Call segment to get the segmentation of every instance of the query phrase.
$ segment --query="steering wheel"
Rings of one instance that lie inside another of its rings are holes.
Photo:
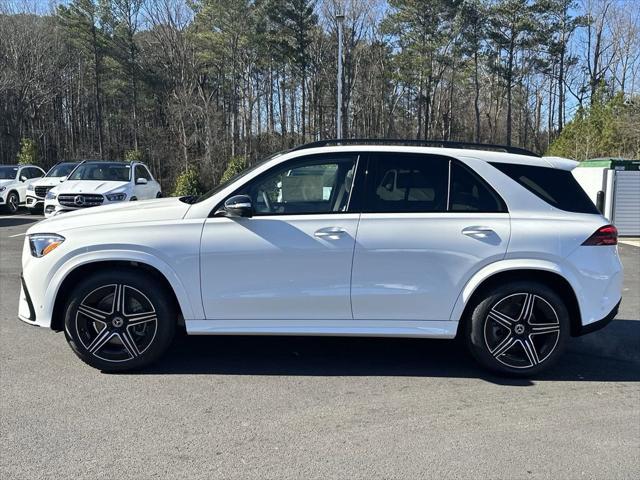
[[[273,210],[272,205],[268,196],[264,190],[260,192],[262,193],[261,194],[266,207],[267,207],[269,213],[273,213]]]

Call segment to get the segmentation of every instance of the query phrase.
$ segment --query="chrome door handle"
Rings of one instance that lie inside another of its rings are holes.
[[[494,230],[489,227],[479,226],[474,226],[472,227],[467,227],[462,230],[462,234],[473,237],[485,237],[491,234],[495,234]]]
[[[346,232],[343,228],[337,227],[327,227],[318,230],[314,232],[314,236],[318,238],[323,238],[336,239]]]

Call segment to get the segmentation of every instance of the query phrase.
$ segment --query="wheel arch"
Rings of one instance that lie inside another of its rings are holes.
[[[556,291],[564,301],[570,316],[570,331],[572,336],[577,336],[582,326],[580,305],[574,289],[569,280],[555,268],[529,267],[521,267],[517,268],[510,268],[496,271],[483,276],[479,280],[475,277],[466,285],[457,302],[452,315],[452,320],[459,320],[458,333],[462,331],[462,327],[469,318],[472,310],[483,297],[486,292],[498,285],[519,281],[535,281],[548,286]]]
[[[64,309],[69,296],[72,291],[74,286],[83,278],[94,273],[110,269],[127,269],[138,272],[142,271],[146,274],[151,276],[161,283],[166,289],[171,296],[171,300],[178,314],[178,325],[184,327],[184,317],[185,309],[179,299],[174,288],[165,275],[157,268],[147,263],[133,260],[108,260],[98,260],[80,264],[69,270],[60,284],[57,290],[51,316],[51,329],[55,331],[62,331],[64,328]]]

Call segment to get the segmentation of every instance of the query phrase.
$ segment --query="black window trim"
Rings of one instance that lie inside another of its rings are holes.
[[[361,213],[372,214],[453,214],[459,215],[494,214],[502,214],[509,213],[507,205],[501,195],[479,174],[465,163],[456,158],[445,155],[441,155],[421,153],[385,151],[368,152],[366,173],[367,179],[366,186],[363,190],[364,194],[360,196],[362,204],[360,210]],[[435,158],[448,160],[447,188],[446,209],[441,211],[394,211],[390,212],[376,211],[368,211],[365,205],[366,202],[372,176],[369,171],[370,164],[374,162],[375,155],[386,155],[393,154],[403,156],[421,156],[425,162]],[[496,196],[500,204],[500,211],[450,211],[452,168],[453,163],[454,163],[464,169]]]
[[[224,207],[224,202],[229,198],[235,195],[248,184],[261,179],[272,173],[274,169],[286,168],[288,164],[295,163],[305,159],[318,158],[314,162],[321,163],[324,158],[330,159],[338,156],[342,156],[346,157],[351,156],[355,156],[355,172],[352,187],[347,204],[347,209],[343,211],[315,212],[311,213],[304,212],[292,213],[263,213],[255,214],[253,218],[258,217],[266,217],[270,218],[275,217],[303,216],[318,215],[340,215],[360,213],[360,209],[361,201],[359,196],[353,194],[358,190],[357,186],[361,184],[355,179],[365,176],[359,174],[362,164],[367,162],[361,161],[367,152],[355,151],[337,152],[302,155],[286,160],[274,166],[245,182],[237,188],[231,193],[225,196],[209,213],[208,218],[219,218],[215,214]]]

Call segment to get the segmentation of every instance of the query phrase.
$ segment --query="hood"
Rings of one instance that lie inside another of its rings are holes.
[[[31,183],[34,187],[52,187],[59,186],[61,183],[59,179],[63,177],[44,177],[42,178],[37,180]]]
[[[15,182],[16,181],[11,179],[7,180],[4,180],[0,179],[0,186],[2,186],[10,184]]]
[[[112,181],[98,181],[76,180],[68,180],[62,183],[58,183],[55,193],[61,194],[92,193],[104,194],[119,188],[124,188],[128,186],[130,182]]]
[[[26,234],[41,233],[58,233],[77,228],[89,228],[110,225],[122,225],[130,223],[137,223],[176,220],[184,217],[190,205],[182,202],[176,197],[142,201],[126,202],[96,207],[90,207],[60,214],[37,223],[28,230]]]

